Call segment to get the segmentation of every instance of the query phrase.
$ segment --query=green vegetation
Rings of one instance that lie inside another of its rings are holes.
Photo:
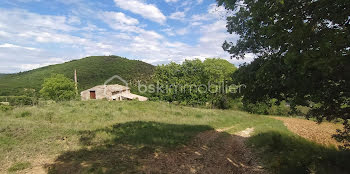
[[[234,43],[225,42],[223,48],[230,53],[232,57],[241,58],[247,53],[254,53],[258,56],[254,61],[239,68],[234,78],[237,83],[245,84],[247,88],[242,93],[244,104],[266,102],[274,98],[280,101],[286,100],[293,109],[298,105],[311,107],[308,116],[316,118],[319,122],[327,120],[343,119],[345,129],[338,132],[337,139],[347,142],[350,149],[350,74],[350,48],[349,35],[350,31],[349,20],[350,2],[345,0],[326,1],[322,0],[318,1],[303,0],[297,1],[266,1],[246,0],[242,2],[235,0],[217,0],[219,5],[223,5],[225,8],[238,12],[227,18],[227,28],[229,33],[234,33],[240,36],[238,41]]]
[[[21,73],[11,74],[0,76],[0,96],[12,96],[25,95],[26,93],[25,89],[34,89],[38,93],[44,81],[44,79],[49,77],[53,74],[62,74],[70,79],[74,79],[74,70],[77,69],[79,91],[85,90],[94,86],[103,84],[106,80],[115,75],[118,75],[128,81],[134,82],[138,80],[149,81],[150,77],[153,73],[154,66],[137,60],[128,60],[128,59],[116,56],[94,56],[68,62],[62,64],[52,65]],[[121,83],[115,80],[110,83]]]
[[[220,108],[225,109],[229,108],[228,93],[222,92],[226,84],[228,86],[232,84],[232,74],[236,71],[236,67],[226,60],[220,59],[207,59],[203,62],[198,59],[195,60],[186,60],[181,64],[171,63],[167,65],[158,66],[155,71],[154,82],[159,86],[161,90],[155,92],[154,98],[171,102],[177,102],[186,105],[203,105],[209,102],[214,106]]]
[[[253,104],[251,103],[247,103],[243,105],[243,102],[242,105],[242,109],[250,113],[265,115],[272,115],[285,116],[292,115],[293,113],[291,109],[287,104],[285,101],[279,102],[277,102],[277,99],[271,99],[268,103],[262,102]]]
[[[271,170],[280,171],[299,171],[317,166],[317,171],[342,171],[348,169],[349,156],[342,152],[330,147],[322,147],[312,143],[288,131],[281,121],[262,116],[254,115],[238,111],[194,108],[169,104],[161,102],[138,102],[134,101],[124,102],[90,101],[86,102],[76,101],[55,103],[40,103],[36,106],[20,107],[4,112],[0,112],[0,169],[8,169],[18,161],[34,161],[38,158],[49,159],[54,159],[58,162],[49,166],[49,173],[60,173],[66,169],[72,173],[96,173],[104,171],[104,173],[136,172],[140,170],[140,161],[153,153],[166,153],[187,143],[200,132],[208,130],[229,128],[225,131],[231,134],[254,126],[254,135],[249,142],[259,152],[264,152],[263,157],[271,157],[265,165]],[[327,161],[331,161],[328,165],[323,166]],[[276,138],[276,134],[280,134],[280,138]],[[310,163],[315,158],[319,159]]]
[[[20,163],[16,163],[9,168],[8,171],[10,172],[14,172],[26,169],[27,168],[31,167],[31,163],[27,162],[18,162]]]
[[[327,147],[308,141],[289,132],[285,131],[270,131],[255,135],[249,139],[249,145],[254,148],[257,153],[261,156],[267,168],[269,168],[274,173],[299,174],[319,173],[323,174],[334,173],[347,173],[350,169],[348,165],[349,161],[350,153],[349,151],[339,151],[333,147]]]
[[[68,101],[73,99],[77,97],[76,94],[75,86],[74,82],[70,79],[66,78],[64,75],[60,74],[55,74],[50,77],[45,79],[41,89],[40,91],[41,97],[48,100],[59,101]]]
[[[31,105],[36,104],[36,99],[34,97],[22,96],[0,96],[0,102],[9,102],[10,104],[10,105],[14,106]]]
[[[0,104],[0,111],[5,112],[13,109],[13,106],[3,105]]]

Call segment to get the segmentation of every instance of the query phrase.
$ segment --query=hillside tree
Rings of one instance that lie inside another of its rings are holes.
[[[57,101],[65,101],[73,99],[76,97],[74,81],[70,79],[61,74],[55,74],[50,77],[45,79],[43,85],[42,83],[42,88],[40,91],[41,97],[52,100]]]

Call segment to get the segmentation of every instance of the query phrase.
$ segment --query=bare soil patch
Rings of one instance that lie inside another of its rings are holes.
[[[314,142],[328,146],[333,145],[337,146],[342,144],[338,142],[334,139],[332,137],[333,134],[336,134],[336,129],[342,129],[342,125],[326,122],[319,124],[313,121],[303,119],[286,117],[270,117],[272,118],[283,121],[284,125],[291,131],[297,134],[298,135],[303,137]]]
[[[249,128],[233,135],[226,132],[220,132],[216,130],[210,130],[198,133],[189,143],[173,149],[158,151],[148,146],[140,148],[132,145],[118,144],[91,148],[70,152],[66,152],[58,157],[55,161],[49,160],[40,160],[33,162],[33,167],[20,172],[23,173],[85,173],[89,172],[94,173],[183,173],[216,173],[225,174],[231,173],[243,174],[268,173],[263,168],[257,158],[252,152],[251,149],[245,146],[245,142],[254,130],[254,128]]]
[[[249,148],[246,147],[244,143],[247,138],[242,136],[228,134],[215,131],[208,131],[198,134],[189,145],[170,152],[169,153],[155,154],[145,161],[144,170],[147,173],[219,173],[223,174],[228,173],[247,173],[245,174],[254,173],[266,173],[259,164],[254,155]],[[237,134],[241,134],[247,136],[254,130],[250,128]]]

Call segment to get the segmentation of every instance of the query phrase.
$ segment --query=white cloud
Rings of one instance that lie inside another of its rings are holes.
[[[192,22],[191,24],[192,26],[196,26],[203,25],[203,23],[201,22]]]
[[[161,30],[164,32],[169,36],[175,36],[175,34],[172,28],[166,28]]]
[[[7,32],[3,31],[0,30],[0,37],[9,37],[11,34]],[[1,25],[0,27],[1,29]]]
[[[197,0],[197,4],[202,4],[203,2],[203,0]]]
[[[64,16],[41,15],[29,12],[25,10],[15,10],[1,9],[0,12],[0,24],[1,28],[10,29],[8,30],[15,31],[21,31],[29,29],[33,29],[34,30],[39,28],[44,29],[50,29],[55,30],[68,31],[77,30],[77,28],[70,26],[66,17]],[[6,25],[1,25],[4,24]]]
[[[105,18],[112,21],[113,22],[122,24],[131,25],[136,25],[140,22],[136,19],[131,17],[126,16],[124,13],[118,12],[104,12],[103,14],[103,18]]]
[[[43,63],[26,64],[20,64],[19,67],[21,71],[26,71],[39,68],[42,67],[50,65],[64,63],[65,61],[66,60],[59,58],[51,58],[53,59],[48,59],[47,62]]]
[[[210,4],[208,8],[207,13],[200,14],[196,14],[192,15],[191,20],[192,21],[208,21],[216,19],[221,20],[225,20],[227,16],[231,14],[233,12],[227,10],[222,6],[219,7],[215,4]]]
[[[137,32],[141,29],[135,25],[140,23],[139,22],[137,19],[127,16],[123,13],[119,12],[102,12],[99,17],[112,28],[116,30],[131,32]]]
[[[37,48],[27,47],[15,45],[13,44],[6,43],[1,45],[0,44],[0,48],[16,48],[30,50],[34,51],[35,50],[39,50]]]
[[[183,21],[184,20],[186,16],[185,12],[176,12],[172,13],[169,17],[170,19],[179,20]]]
[[[178,0],[165,0],[165,2],[169,3],[172,2],[170,3],[178,2]]]
[[[176,34],[180,35],[184,35],[189,33],[189,28],[185,27],[187,28],[182,28],[175,31],[176,33]]]
[[[68,19],[67,23],[70,24],[77,24],[77,25],[81,24],[80,18],[79,18],[76,16],[72,16]]]
[[[114,0],[115,4],[119,7],[125,10],[128,10],[136,14],[138,14],[145,18],[158,23],[163,24],[165,23],[166,19],[166,18],[162,12],[153,4],[147,4],[139,0]]]

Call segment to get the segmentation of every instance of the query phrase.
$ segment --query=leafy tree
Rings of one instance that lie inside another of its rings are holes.
[[[64,101],[74,99],[76,96],[75,91],[75,87],[74,82],[70,79],[66,78],[64,75],[60,74],[55,74],[50,77],[45,79],[44,82],[40,91],[41,96],[45,98],[46,99],[50,99],[56,101]]]
[[[219,88],[220,91],[223,91],[225,87],[232,84],[232,75],[237,69],[237,68],[227,61],[223,59],[217,59],[213,58],[215,59],[207,59],[203,62],[204,66],[204,74],[203,74],[207,80],[212,86],[212,88]],[[229,94],[225,93],[208,93],[207,99],[208,97],[213,105],[218,107],[219,108],[224,109],[228,109],[230,106],[231,95],[230,97]]]
[[[203,62],[198,59],[194,60],[186,60],[181,64],[171,63],[167,65],[163,65],[156,67],[154,78],[154,82],[159,84],[161,91],[155,94],[159,99],[171,102],[179,102],[183,104],[194,105],[202,105],[207,102],[211,102],[218,107],[223,109],[227,108],[228,96],[225,94],[214,91],[212,92],[209,91],[209,83],[212,87],[223,86],[222,82],[228,81],[229,84],[232,80],[232,75],[236,68],[234,65],[223,59],[207,59]]]
[[[237,68],[227,61],[223,59],[218,59],[214,58],[212,59],[207,59],[203,62],[204,68],[204,75],[209,78],[208,80],[213,83],[220,83],[226,81],[232,81],[232,75],[237,69]]]
[[[350,1],[346,0],[294,0],[290,1],[280,0],[276,1],[266,0],[246,0],[242,1],[232,0],[218,0],[218,5],[223,5],[226,9],[234,11],[234,15],[227,17],[227,31],[241,36],[236,43],[225,42],[222,47],[236,58],[243,58],[246,53],[253,53],[258,56],[252,63],[243,65],[235,75],[235,81],[246,84],[247,88],[243,93],[243,102],[252,103],[267,101],[273,97],[281,101],[286,99],[292,106],[301,105],[312,107],[308,116],[317,118],[320,123],[323,119],[332,120],[340,118],[344,121],[345,130],[336,136],[339,141],[350,141],[350,128],[349,124],[350,114],[350,48],[350,33],[349,29]]]

